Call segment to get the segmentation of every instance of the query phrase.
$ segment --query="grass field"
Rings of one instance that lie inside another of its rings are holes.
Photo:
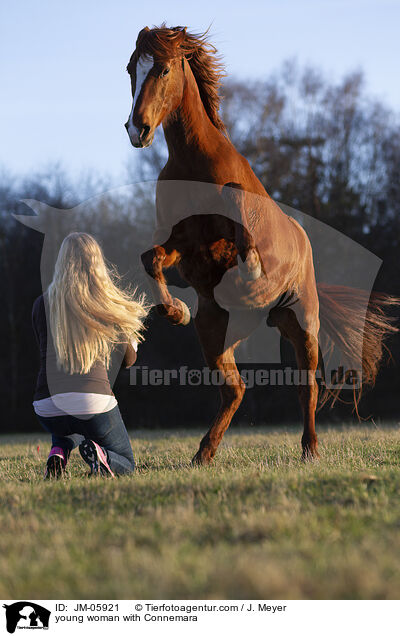
[[[87,471],[77,451],[72,455],[69,478],[51,484],[42,480],[44,462],[50,447],[48,436],[40,435],[0,436],[1,505],[0,520],[0,599],[203,599],[210,598],[321,599],[400,598],[400,428],[397,424],[319,427],[321,462],[306,464],[300,463],[300,428],[236,428],[228,432],[212,467],[191,469],[189,463],[201,436],[200,431],[177,431],[135,432],[133,443],[138,468],[135,474],[115,480],[85,478]]]

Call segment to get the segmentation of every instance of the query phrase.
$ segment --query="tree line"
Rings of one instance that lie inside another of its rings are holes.
[[[366,93],[363,75],[357,71],[333,83],[315,68],[299,68],[295,62],[286,62],[280,69],[263,80],[253,81],[231,80],[223,85],[222,115],[233,143],[246,158],[272,197],[325,223],[346,235],[383,260],[375,284],[375,290],[400,295],[399,255],[400,231],[400,125],[398,114]],[[38,364],[38,353],[30,322],[32,302],[42,292],[41,263],[44,235],[16,221],[12,214],[28,214],[29,210],[21,199],[36,199],[58,209],[72,208],[87,200],[84,210],[84,228],[94,234],[101,243],[107,258],[117,264],[125,282],[141,285],[140,263],[136,255],[150,245],[154,222],[151,192],[144,182],[156,179],[166,159],[166,148],[160,131],[151,148],[136,155],[123,178],[138,183],[134,191],[110,190],[99,200],[92,196],[108,190],[108,184],[93,177],[81,182],[73,181],[59,167],[28,177],[10,175],[5,169],[0,176],[0,250],[1,330],[0,393],[3,407],[2,432],[38,429],[31,405]],[[182,386],[172,380],[169,385],[153,386],[140,383],[131,386],[129,372],[123,370],[116,380],[115,391],[128,427],[143,426],[207,426],[219,402],[216,387],[190,385]],[[147,340],[140,348],[138,365],[149,369],[200,369],[205,366],[192,322],[188,327],[172,327],[152,311],[148,324]],[[293,387],[263,387],[250,388],[234,421],[255,424],[298,420],[297,399]],[[387,418],[398,418],[397,390],[399,374],[400,346],[397,337],[390,342],[391,360],[384,364],[375,388],[364,395],[360,405],[360,415]],[[325,408],[320,416],[327,419],[355,417],[350,406],[341,405],[333,411]],[[292,364],[294,356],[289,345],[281,343],[282,365]],[[174,272],[169,275],[170,284],[185,285]],[[64,226],[60,223],[60,241]]]

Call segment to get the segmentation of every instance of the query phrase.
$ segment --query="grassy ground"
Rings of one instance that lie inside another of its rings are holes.
[[[76,451],[72,456],[69,478],[56,483],[42,482],[44,461],[50,447],[48,436],[0,436],[1,509],[0,514],[0,598],[59,599],[200,598],[264,598],[268,599],[311,598],[400,598],[400,430],[397,424],[382,426],[319,427],[321,462],[303,465],[300,460],[299,428],[248,428],[229,431],[212,467],[193,469],[188,465],[200,438],[200,431],[136,432],[133,442],[138,468],[136,474],[116,480],[86,479],[86,468]]]

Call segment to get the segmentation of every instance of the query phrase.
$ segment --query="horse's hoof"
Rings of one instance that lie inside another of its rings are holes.
[[[190,311],[187,305],[182,301],[178,299],[177,299],[180,305],[180,306],[182,313],[182,318],[179,324],[184,326],[188,325],[191,319],[191,316]]]
[[[174,301],[174,305],[172,311],[167,316],[167,317],[173,325],[180,326],[187,326],[191,320],[191,316],[190,311],[187,305],[181,300],[176,298]]]
[[[189,309],[185,303],[179,299],[174,299],[174,305],[162,305],[164,304],[157,305],[157,310],[160,315],[164,317],[172,324],[176,326],[180,325],[184,326],[188,325],[191,319],[191,315]]]
[[[257,280],[261,276],[262,270],[259,255],[255,249],[251,249],[248,253],[246,260],[242,261],[241,257],[238,255],[238,267],[241,278],[245,281],[250,281]]]
[[[203,450],[199,450],[193,458],[191,463],[193,467],[198,466],[205,466],[211,463],[212,459],[211,453],[205,449],[201,449]]]
[[[303,462],[307,462],[318,461],[320,458],[320,456],[317,449],[316,448],[304,447],[302,453],[301,459]]]

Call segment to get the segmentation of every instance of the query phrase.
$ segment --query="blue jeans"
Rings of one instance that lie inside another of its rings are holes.
[[[67,458],[71,451],[85,439],[91,439],[101,446],[105,451],[108,457],[108,462],[113,472],[117,474],[131,473],[135,467],[135,463],[129,438],[117,404],[112,410],[94,415],[89,419],[82,419],[70,415],[47,417],[36,415],[43,428],[52,434],[52,447],[57,446],[63,448]]]

